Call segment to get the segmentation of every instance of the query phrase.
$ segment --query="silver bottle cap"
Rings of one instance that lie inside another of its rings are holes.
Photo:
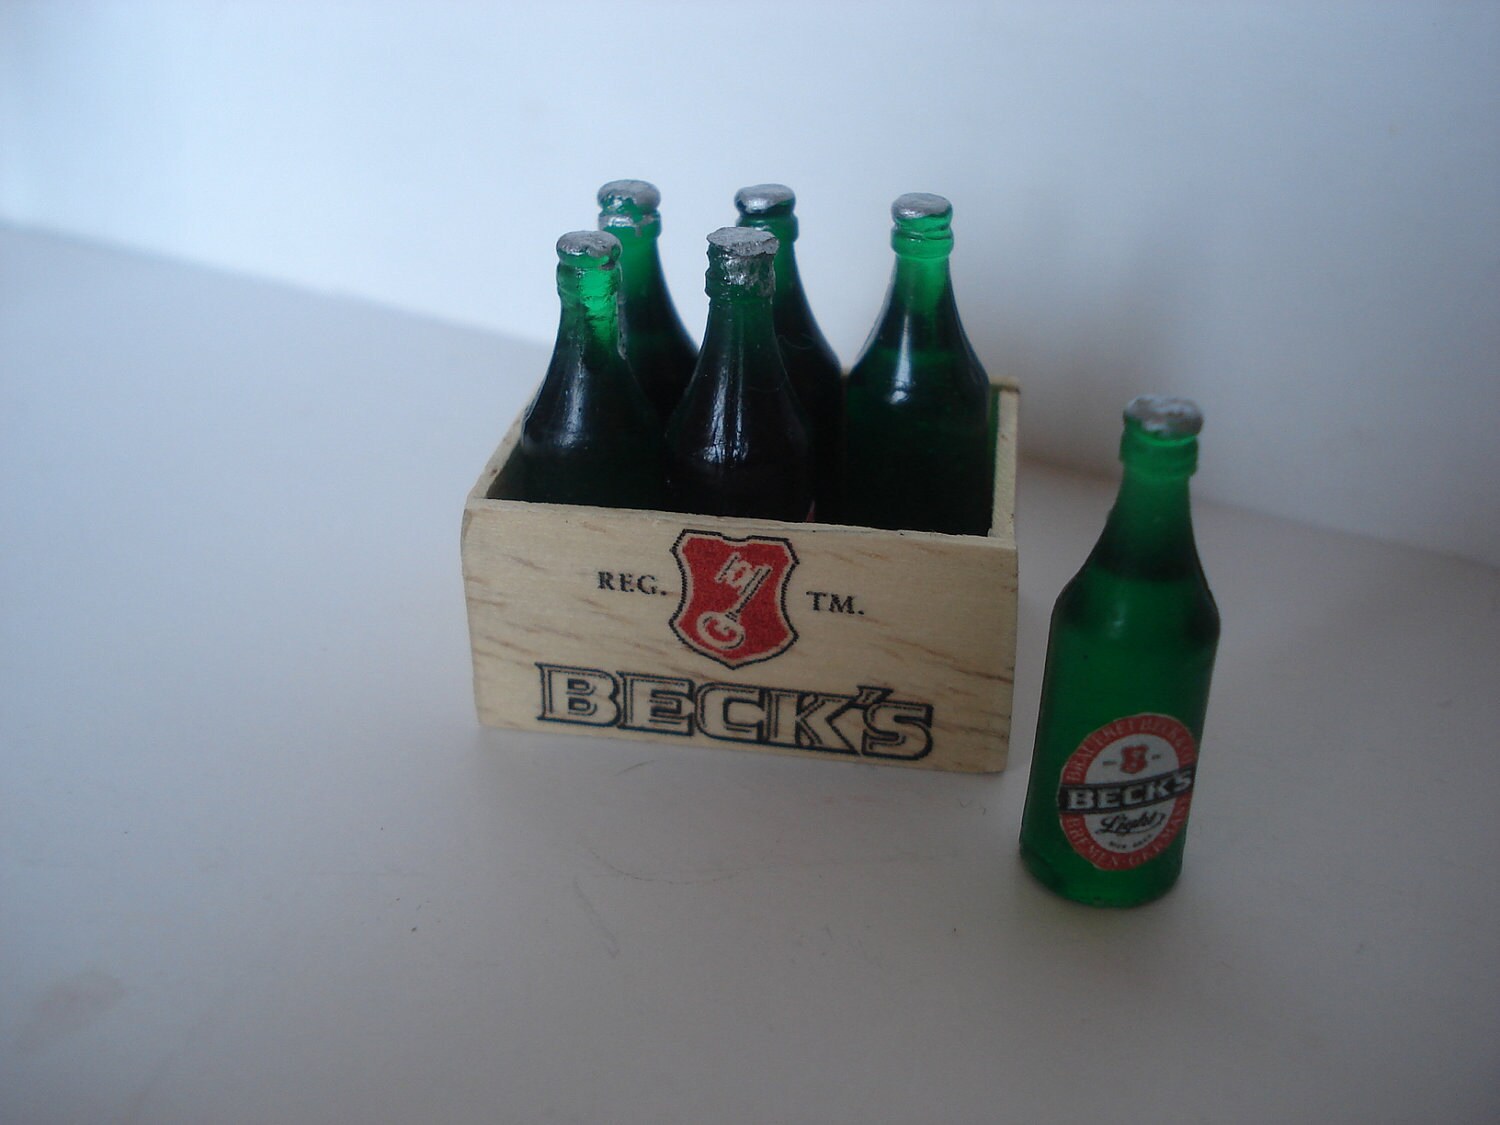
[[[774,258],[779,242],[773,234],[756,228],[723,227],[706,236],[712,253],[716,251],[720,257],[745,259]]]
[[[557,240],[556,249],[560,262],[583,268],[612,265],[620,258],[621,244],[613,234],[598,230],[585,230],[566,233]]]
[[[892,206],[892,218],[899,225],[933,219],[952,220],[952,206],[949,200],[940,195],[919,192],[904,194],[896,199]]]
[[[791,214],[795,206],[796,198],[791,188],[781,184],[768,183],[743,187],[736,193],[734,202],[740,213],[749,216],[781,217]]]
[[[600,187],[597,193],[597,200],[601,210],[599,225],[601,229],[630,228],[642,232],[660,227],[660,193],[656,186],[646,181],[625,179],[611,181]]]
[[[627,205],[642,213],[657,211],[660,205],[660,193],[656,186],[644,180],[623,179],[608,182],[598,190],[597,201],[602,209],[619,209]]]
[[[1202,412],[1195,402],[1187,398],[1152,395],[1144,395],[1131,400],[1124,412],[1125,420],[1136,422],[1144,432],[1167,438],[1180,438],[1197,436],[1203,425]]]
[[[709,266],[707,277],[710,287],[718,283],[740,288],[749,288],[769,296],[774,290],[774,260],[779,247],[778,238],[766,231],[752,227],[723,227],[709,234]]]

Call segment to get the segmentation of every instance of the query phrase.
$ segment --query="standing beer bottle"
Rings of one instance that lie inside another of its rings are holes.
[[[787,375],[776,340],[771,306],[777,238],[761,230],[730,227],[710,233],[706,282],[709,310],[703,346],[691,381],[667,427],[668,479],[675,509],[703,514],[803,521],[810,517],[813,504],[812,454],[806,424]]]
[[[816,518],[823,523],[839,520],[843,400],[840,364],[816,323],[802,286],[793,247],[798,234],[798,219],[794,216],[795,196],[791,189],[781,184],[763,184],[739,189],[734,200],[740,216],[736,225],[764,230],[777,237],[779,247],[774,264],[775,286],[772,305],[776,336],[786,370],[810,428],[815,467]]]
[[[1053,611],[1033,760],[1021,832],[1021,854],[1026,868],[1059,895],[1092,905],[1131,906],[1159,897],[1173,885],[1181,867],[1186,822],[1194,789],[1198,750],[1221,622],[1196,551],[1190,516],[1188,481],[1195,468],[1201,413],[1189,400],[1146,396],[1128,404],[1120,453],[1124,477],[1104,530],[1083,567],[1061,592]]]
[[[597,226],[621,240],[621,316],[625,356],[662,421],[670,416],[690,378],[698,354],[674,307],[664,279],[657,244],[661,228],[659,211],[660,193],[654,185],[641,180],[617,180],[604,184],[596,194],[601,209]]]
[[[951,204],[941,196],[916,192],[899,197],[892,206],[895,267],[883,310],[863,353],[850,372],[846,394],[845,521],[871,527],[983,535],[990,527],[992,489],[989,381],[963,330],[954,299],[948,265],[952,249]]]
[[[559,261],[556,273],[561,313],[554,351],[545,377],[525,415],[520,442],[522,494],[530,501],[636,508],[665,508],[664,446],[659,421],[621,353],[618,316],[620,242],[608,232],[582,231],[563,235],[556,244]]]

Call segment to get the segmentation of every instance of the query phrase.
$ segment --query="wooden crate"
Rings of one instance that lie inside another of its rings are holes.
[[[478,715],[485,725],[745,748],[811,757],[977,772],[1003,770],[1007,757],[1016,630],[1017,568],[1013,518],[1019,388],[1001,381],[994,385],[994,511],[990,534],[980,537],[536,503],[513,499],[510,467],[521,425],[513,425],[468,496],[463,519],[462,553]]]

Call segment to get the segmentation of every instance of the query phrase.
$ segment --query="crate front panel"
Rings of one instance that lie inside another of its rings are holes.
[[[961,537],[492,500],[477,489],[466,508],[463,553],[479,716],[488,725],[748,748],[826,758],[955,770],[990,771],[1004,768],[1008,741],[1015,634],[1015,550],[1007,538]]]

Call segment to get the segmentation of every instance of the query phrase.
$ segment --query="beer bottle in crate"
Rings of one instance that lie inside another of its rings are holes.
[[[1037,732],[1021,834],[1021,852],[1025,865],[1042,883],[1063,896],[1093,905],[1130,906],[1157,898],[1172,886],[1180,872],[1186,822],[1195,787],[1198,752],[1220,627],[1219,614],[1197,556],[1190,515],[1188,481],[1196,466],[1201,413],[1189,400],[1146,396],[1128,404],[1120,452],[1124,476],[1103,532],[1080,572],[1064,587],[1052,614]]]
[[[913,193],[900,196],[892,206],[895,265],[883,310],[859,360],[851,367],[846,394],[845,521],[863,526],[982,535],[989,530],[993,481],[990,460],[990,387],[984,370],[973,351],[958,315],[948,265],[953,243],[950,202],[937,194]]]
[[[710,233],[706,282],[709,310],[703,345],[691,381],[667,427],[668,475],[673,506],[679,510],[711,515],[755,517],[791,521],[808,520],[813,508],[812,453],[806,423],[789,381],[776,340],[771,304],[778,239],[763,230],[729,227]]]
[[[794,213],[795,195],[790,188],[779,184],[762,184],[740,189],[734,198],[740,217],[736,225],[766,230],[777,238],[779,246],[774,263],[775,287],[772,303],[775,330],[784,365],[810,428],[814,451],[816,511],[820,522],[837,522],[840,503],[839,473],[842,457],[842,384],[840,364],[816,323],[800,280],[793,244],[798,235],[798,221]]]
[[[564,234],[557,242],[558,265],[555,276],[562,310],[553,354],[543,381],[525,415],[519,446],[523,495],[530,501],[635,508],[665,507],[664,445],[660,422],[620,351],[618,306],[620,242],[611,234],[597,230]]]
[[[622,335],[627,360],[662,421],[671,415],[692,373],[697,352],[673,304],[663,274],[657,243],[661,231],[660,194],[656,186],[641,180],[617,180],[604,184],[596,194],[601,211],[597,225],[618,237],[622,246],[620,263]]]

